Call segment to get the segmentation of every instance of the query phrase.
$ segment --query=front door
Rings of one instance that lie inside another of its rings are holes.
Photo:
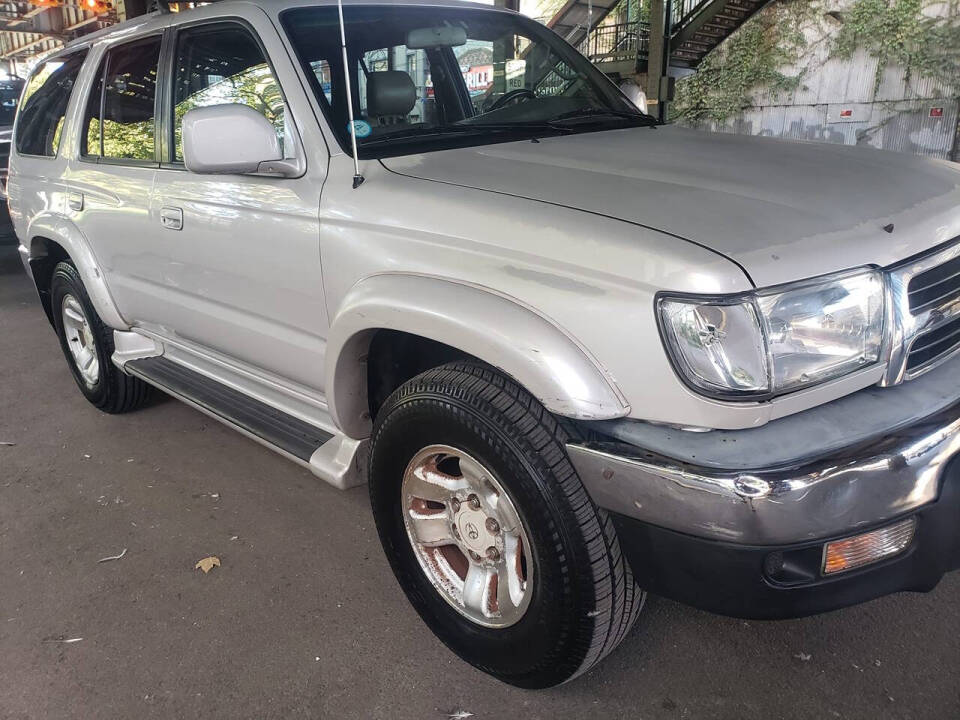
[[[274,70],[252,24],[230,21],[216,21],[182,28],[174,39],[168,112],[169,155],[157,173],[151,206],[152,230],[164,272],[163,298],[150,319],[153,330],[191,342],[232,359],[315,390],[323,390],[323,361],[327,323],[319,249],[319,198],[326,156],[311,155],[312,171],[297,179],[254,175],[201,175],[188,172],[183,165],[181,126],[183,116],[192,108],[237,102],[255,108],[275,126],[287,157],[306,163],[305,151]]]

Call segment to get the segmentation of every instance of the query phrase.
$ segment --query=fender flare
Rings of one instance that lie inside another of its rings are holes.
[[[384,329],[400,331],[449,345],[500,369],[526,388],[551,412],[574,419],[595,420],[625,417],[631,409],[613,380],[585,348],[550,319],[515,300],[485,288],[437,277],[399,273],[386,273],[367,277],[356,284],[346,295],[331,324],[326,355],[327,398],[332,419],[351,438],[369,437],[372,424],[367,399],[367,352],[374,332]]]
[[[27,235],[28,240],[29,260],[32,266],[34,261],[41,258],[38,241],[45,240],[53,241],[62,246],[77,268],[94,308],[105,324],[115,329],[128,330],[129,326],[120,313],[106,283],[105,276],[88,241],[74,224],[62,216],[47,213],[38,215],[29,223]]]

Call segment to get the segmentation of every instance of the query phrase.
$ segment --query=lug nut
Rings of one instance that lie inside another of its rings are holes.
[[[500,559],[500,552],[494,547],[492,546],[487,548],[486,552],[486,556],[488,560],[495,562]]]
[[[472,509],[477,510],[480,508],[480,503],[479,499],[475,494],[471,494],[468,499],[469,504]]]
[[[480,562],[481,560],[480,556],[478,554],[471,550],[469,554],[472,560],[476,562]]]
[[[455,497],[450,500],[450,506],[454,513],[456,513],[460,511],[461,504],[459,500]]]
[[[488,531],[493,534],[498,534],[500,530],[499,523],[493,517],[487,519],[485,524]]]

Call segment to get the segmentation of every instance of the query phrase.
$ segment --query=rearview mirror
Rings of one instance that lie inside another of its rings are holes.
[[[182,129],[184,163],[189,171],[202,174],[247,174],[270,170],[269,165],[284,159],[276,129],[266,118],[254,109],[242,104],[224,104],[192,109],[185,114]]]
[[[467,40],[465,28],[446,25],[440,27],[430,28],[419,28],[408,31],[405,46],[409,49],[429,49],[445,47],[455,47],[465,45]]]

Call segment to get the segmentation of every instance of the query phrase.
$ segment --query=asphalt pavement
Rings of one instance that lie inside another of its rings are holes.
[[[636,627],[619,649],[591,673],[557,689],[535,692],[510,688],[470,668],[436,640],[409,606],[381,553],[364,488],[339,492],[288,461],[175,400],[163,398],[130,415],[107,416],[88,405],[76,388],[43,312],[11,246],[0,249],[0,718],[209,718],[438,719],[471,713],[476,720],[598,718],[759,718],[904,718],[957,720],[960,713],[960,572],[947,577],[932,594],[899,594],[850,609],[796,621],[750,622],[711,615],[651,596]],[[222,562],[207,575],[193,568],[198,560],[215,554]]]

